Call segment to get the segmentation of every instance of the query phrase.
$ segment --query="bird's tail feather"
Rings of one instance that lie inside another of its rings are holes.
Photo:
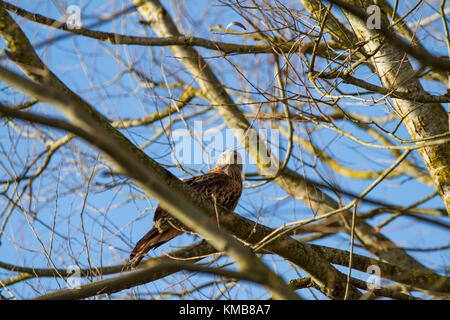
[[[170,240],[181,233],[177,230],[174,229],[165,231],[163,233],[159,233],[158,229],[152,228],[147,234],[138,241],[135,247],[132,251],[129,258],[129,262],[131,267],[135,268],[145,256],[149,250],[156,248],[160,246],[166,242]]]

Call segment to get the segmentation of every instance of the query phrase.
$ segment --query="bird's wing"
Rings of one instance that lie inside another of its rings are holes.
[[[205,174],[187,179],[183,181],[195,190],[205,195],[206,196],[210,197],[214,194],[218,194],[221,192],[226,192],[228,187],[230,189],[230,177],[224,173],[214,172],[207,172]],[[168,215],[167,211],[158,206],[155,211],[153,219],[155,222],[164,217]]]
[[[192,180],[189,185],[196,190],[209,197],[221,205],[229,209],[233,211],[237,204],[241,194],[242,190],[242,183],[234,180],[228,175],[224,173],[218,172],[209,172]]]
[[[228,188],[231,184],[230,183],[231,178],[224,173],[214,172],[209,172],[203,175],[189,179],[186,182],[188,185],[197,191],[209,197],[213,194],[216,194],[218,189]]]
[[[220,204],[234,211],[242,191],[242,183],[239,181],[238,183],[225,173],[211,171],[203,175],[184,180],[184,182],[197,191],[207,196],[212,198]],[[158,206],[154,215],[155,226],[138,242],[130,255],[130,260],[131,266],[136,267],[150,249],[155,248],[170,240],[180,234],[184,232],[183,228],[178,228],[174,226],[179,224],[167,211]]]

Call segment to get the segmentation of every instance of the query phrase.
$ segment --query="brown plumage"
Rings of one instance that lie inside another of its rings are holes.
[[[242,166],[242,162],[240,154],[234,151],[227,151],[222,154],[214,168],[203,175],[184,180],[184,182],[197,191],[211,198],[218,203],[230,210],[234,210],[237,205],[242,192],[242,181],[241,176]],[[154,214],[154,219],[155,225],[136,245],[130,255],[129,262],[132,267],[136,267],[145,256],[150,249],[156,248],[186,231],[181,224],[166,211],[158,206]]]

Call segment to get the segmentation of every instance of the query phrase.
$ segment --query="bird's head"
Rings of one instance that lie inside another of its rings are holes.
[[[219,158],[214,168],[214,169],[223,171],[227,173],[228,175],[228,172],[240,175],[243,167],[242,162],[242,158],[239,152],[230,150],[222,153]]]

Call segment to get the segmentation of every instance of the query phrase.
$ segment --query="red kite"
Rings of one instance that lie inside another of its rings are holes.
[[[197,191],[202,193],[226,208],[233,211],[237,205],[242,192],[242,180],[241,176],[242,166],[242,159],[239,153],[235,151],[227,151],[222,153],[218,161],[213,169],[203,175],[184,180],[184,182]],[[144,257],[150,249],[156,248],[186,231],[179,222],[158,205],[153,218],[155,225],[136,245],[130,255],[129,262],[132,267],[136,267]]]

